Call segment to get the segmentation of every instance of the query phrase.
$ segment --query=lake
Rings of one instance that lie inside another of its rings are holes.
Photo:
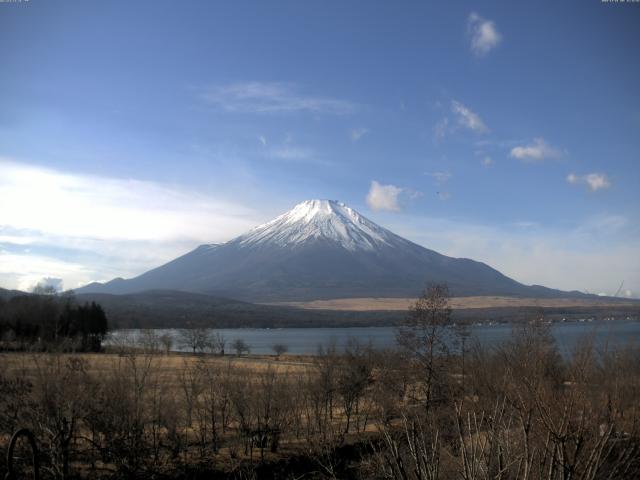
[[[272,346],[277,343],[286,345],[290,354],[316,354],[319,345],[328,345],[335,342],[339,350],[343,349],[351,337],[363,343],[369,343],[376,348],[391,348],[395,346],[395,327],[351,327],[349,328],[289,328],[267,329],[217,329],[212,331],[221,333],[227,342],[227,352],[231,354],[230,343],[237,339],[242,339],[250,346],[252,354],[273,354]],[[551,325],[551,331],[556,341],[558,348],[563,355],[569,355],[581,339],[591,335],[598,347],[618,348],[633,342],[640,342],[640,321],[636,319],[620,320],[604,320],[565,322],[556,322]],[[509,324],[495,324],[491,325],[475,325],[470,327],[471,337],[477,339],[483,346],[496,346],[509,339],[513,326]],[[106,344],[112,344],[125,336],[136,342],[141,336],[142,330],[117,330],[112,333]],[[180,345],[180,331],[176,329],[159,329],[154,332],[159,335],[167,333],[174,338],[173,351],[188,351],[189,349]]]

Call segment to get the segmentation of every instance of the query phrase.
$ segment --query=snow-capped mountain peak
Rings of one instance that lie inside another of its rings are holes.
[[[295,206],[291,210],[264,224],[260,225],[233,241],[245,246],[257,246],[267,244],[273,244],[283,247],[294,247],[308,241],[321,240],[337,243],[348,250],[373,250],[380,245],[389,245],[398,241],[399,237],[372,222],[344,203],[333,200],[307,200]]]
[[[214,294],[251,301],[274,301],[372,297],[414,297],[426,283],[447,283],[456,296],[486,295],[559,296],[562,292],[536,287],[524,286],[486,265],[472,260],[448,257],[404,239],[377,225],[343,203],[330,200],[310,200],[301,203],[277,218],[223,244],[201,246],[182,256],[132,279],[90,285],[80,292],[127,293],[164,289]]]

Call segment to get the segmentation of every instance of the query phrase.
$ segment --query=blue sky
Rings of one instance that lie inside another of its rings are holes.
[[[91,2],[31,0],[0,5],[0,286],[29,288],[43,278],[61,279],[66,289],[91,281],[138,274],[202,243],[224,241],[308,198],[342,199],[373,220],[410,239],[442,253],[482,260],[525,283],[614,294],[624,279],[623,295],[640,296],[640,117],[639,4],[589,2],[211,2],[185,1]]]

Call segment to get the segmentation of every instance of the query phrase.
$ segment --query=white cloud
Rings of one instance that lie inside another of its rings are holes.
[[[63,286],[64,284],[63,279],[54,277],[44,277],[38,281],[37,284],[27,290],[32,290],[36,287],[45,288],[50,288],[57,292],[63,291]]]
[[[608,188],[611,186],[611,182],[609,180],[606,175],[598,173],[590,173],[592,174],[587,174],[584,178],[589,187],[591,191],[595,191]]]
[[[266,146],[267,144],[267,138],[263,135],[258,136],[258,138],[259,142],[263,145],[261,146]]]
[[[437,194],[438,198],[443,201],[446,201],[452,198],[452,194],[449,192],[444,191],[442,192],[438,191]]]
[[[61,277],[68,289],[90,281],[137,274],[186,252],[198,244],[229,239],[265,220],[253,210],[243,205],[182,188],[154,182],[70,173],[0,159],[0,205],[11,207],[2,209],[0,220],[0,246],[3,250],[0,262],[0,281],[11,288],[32,286],[44,277]]]
[[[605,174],[601,173],[592,173],[584,175],[577,175],[571,172],[567,177],[568,183],[573,184],[583,184],[587,186],[591,192],[595,192],[602,189],[606,189],[611,186],[611,182]]]
[[[399,199],[399,195],[403,192],[402,188],[392,185],[383,185],[373,180],[366,198],[367,205],[373,210],[400,211]]]
[[[234,231],[247,225],[247,216],[255,213],[247,208],[195,192],[154,182],[66,173],[50,169],[5,161],[0,161],[0,203],[12,206],[3,210],[2,223],[18,229],[32,229],[60,235],[112,239],[140,240],[145,239],[171,239],[179,237],[205,238],[221,227],[227,232]]]
[[[352,113],[356,110],[356,106],[350,102],[338,99],[300,94],[293,84],[275,82],[271,83],[249,82],[210,87],[202,96],[207,103],[228,112],[241,113],[271,114],[304,112],[343,115]]]
[[[542,161],[548,158],[555,159],[562,156],[562,152],[556,148],[551,146],[542,138],[535,138],[532,144],[517,146],[511,149],[510,154],[511,157],[527,162],[537,162]]]
[[[490,131],[480,116],[461,103],[454,100],[451,104],[451,110],[456,116],[459,125],[463,127],[478,133],[485,133]]]
[[[369,131],[367,128],[361,127],[360,128],[356,128],[351,130],[350,135],[351,139],[355,142],[360,140],[363,136],[367,134]]]
[[[77,286],[81,283],[87,283],[95,273],[85,266],[72,262],[66,262],[58,259],[32,254],[14,254],[4,251],[0,251],[0,286],[7,288],[14,288],[24,291],[30,291],[38,284],[52,275],[61,280],[65,278],[67,287]]]
[[[495,47],[500,44],[502,37],[498,31],[494,22],[489,20],[485,19],[476,13],[470,13],[468,20],[468,27],[471,38],[471,49],[475,55],[480,57],[485,55]]]

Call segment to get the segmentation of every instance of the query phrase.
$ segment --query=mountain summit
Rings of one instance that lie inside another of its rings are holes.
[[[291,210],[269,222],[254,228],[249,232],[232,241],[246,247],[258,247],[262,245],[276,245],[287,248],[294,248],[309,242],[322,242],[333,243],[350,251],[366,250],[373,251],[381,247],[404,241],[402,238],[379,226],[364,217],[344,203],[333,200],[308,200],[297,205]]]
[[[409,241],[376,224],[345,204],[334,200],[308,200],[297,205],[288,212],[225,243],[204,245],[168,263],[129,280],[117,279],[104,284],[94,283],[80,289],[80,293],[94,292],[120,294],[156,289],[169,289],[221,295],[252,301],[282,301],[361,297],[416,297],[427,283],[447,283],[454,295],[498,295],[540,297],[564,296],[568,293],[537,286],[526,286],[511,279],[483,263],[463,258],[448,257]]]

